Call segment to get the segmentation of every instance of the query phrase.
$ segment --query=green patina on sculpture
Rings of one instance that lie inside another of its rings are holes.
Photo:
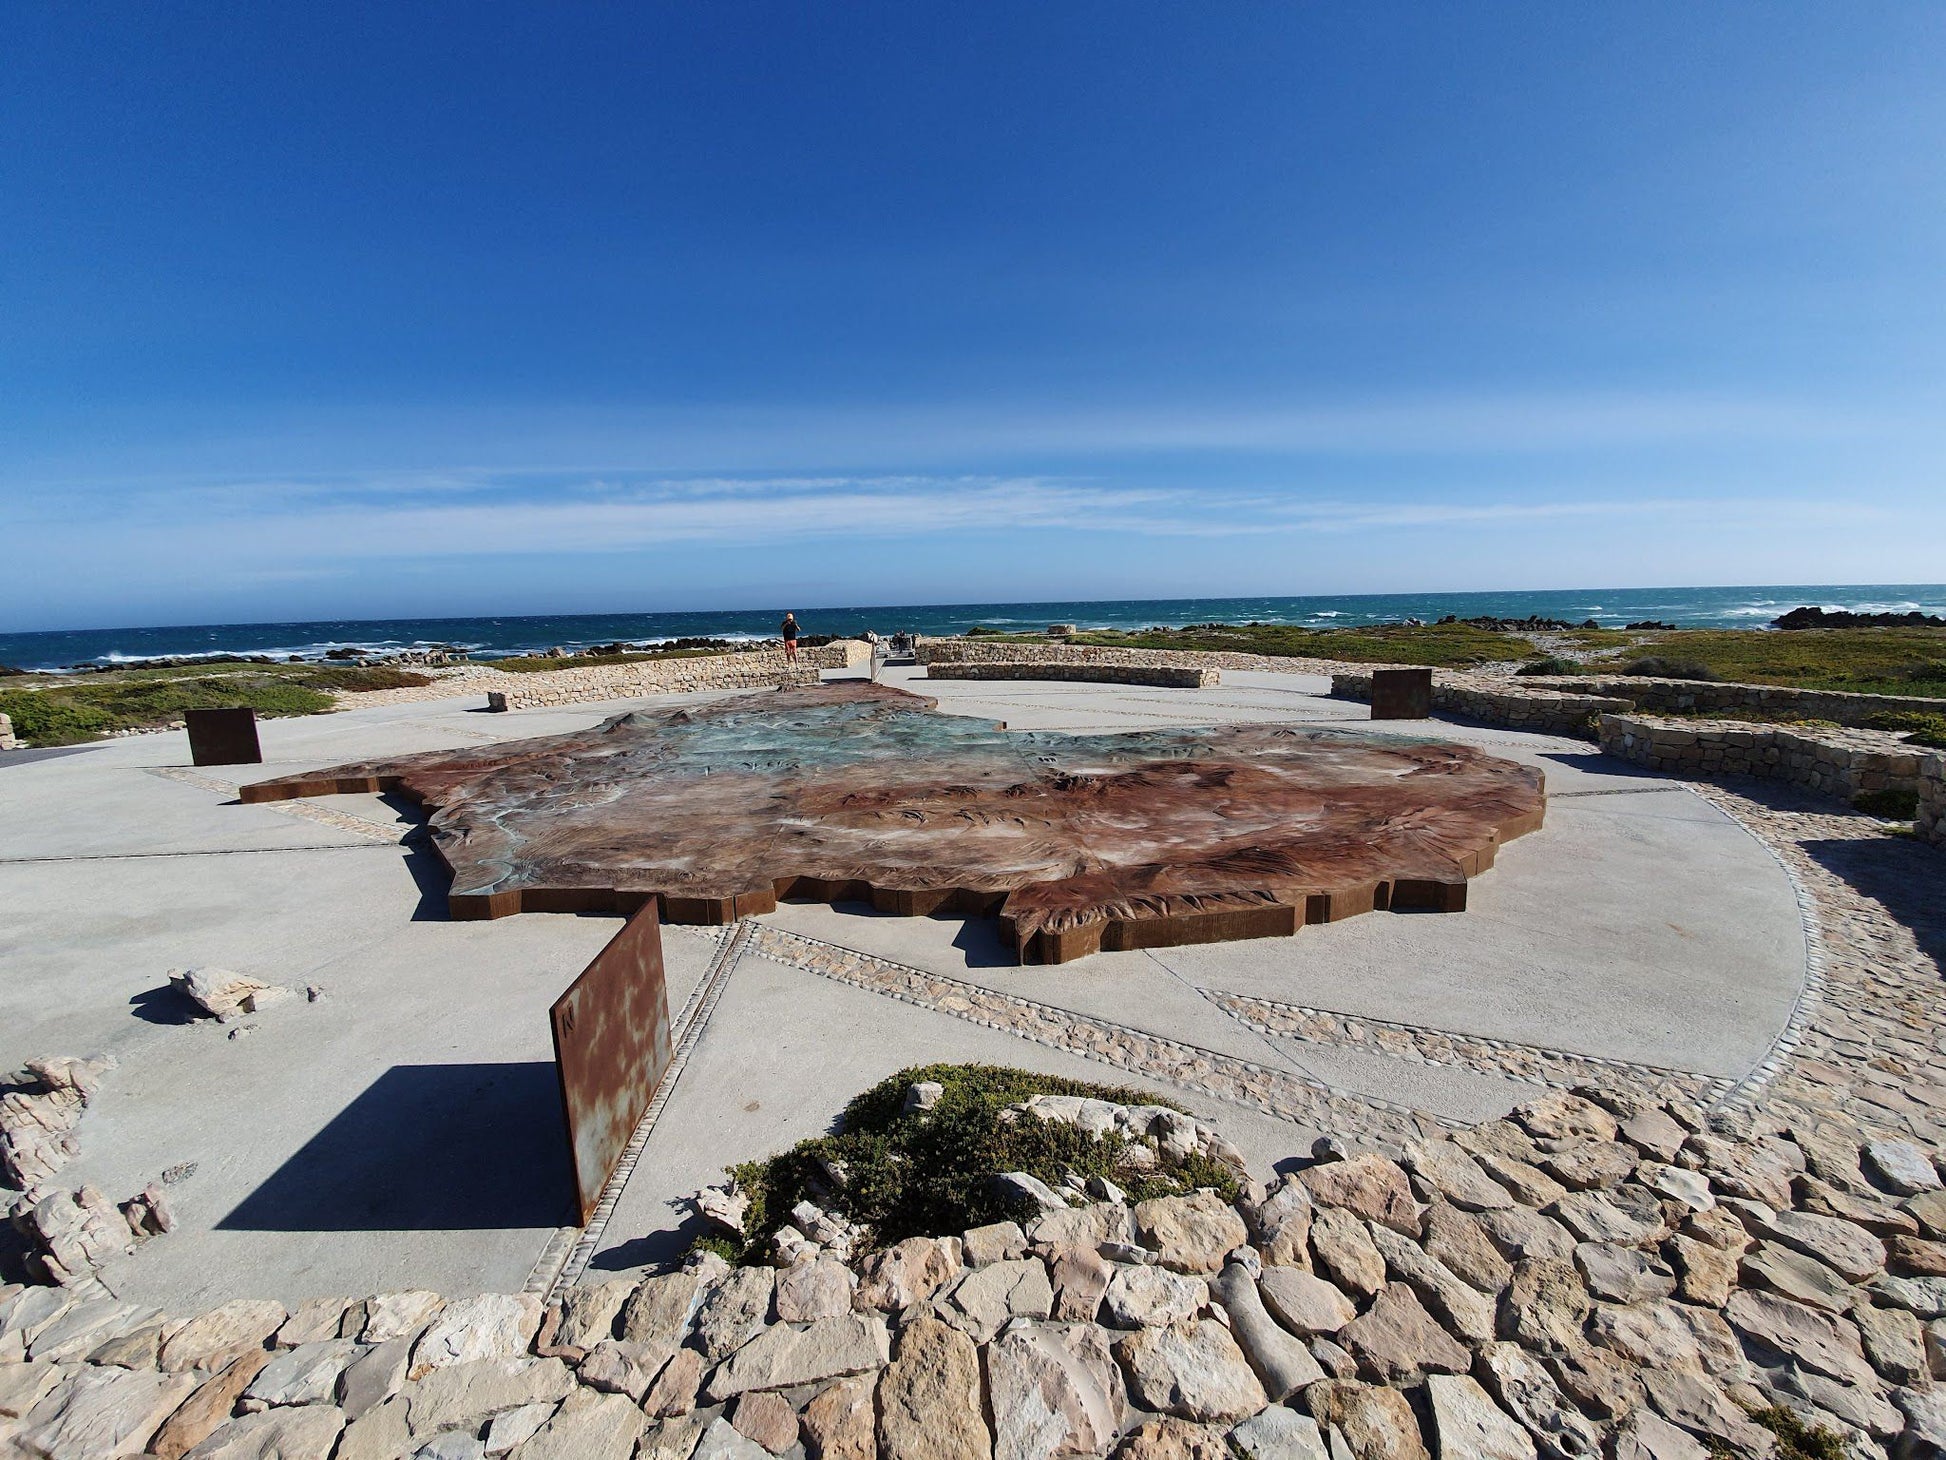
[[[1467,879],[1492,864],[1498,844],[1539,826],[1545,805],[1541,772],[1459,745],[1268,724],[1085,735],[1015,732],[937,711],[935,701],[878,685],[850,681],[621,715],[587,732],[347,766],[244,786],[245,802],[349,791],[397,790],[430,807],[434,844],[454,874],[450,905],[455,917],[495,917],[521,911],[635,910],[654,898],[669,922],[721,923],[774,908],[778,899],[864,901],[896,914],[996,915],[1023,962],[1059,962],[1096,951],[1275,935],[1377,908],[1455,912],[1464,907]]]

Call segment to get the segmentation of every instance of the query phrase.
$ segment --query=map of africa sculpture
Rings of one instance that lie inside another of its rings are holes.
[[[656,898],[665,922],[720,923],[774,909],[778,900],[864,901],[893,914],[995,915],[1022,962],[1059,963],[1097,951],[1270,936],[1372,910],[1463,910],[1468,878],[1492,865],[1497,845],[1540,826],[1545,808],[1542,772],[1464,746],[1267,724],[1083,735],[1007,731],[988,722],[937,712],[933,699],[854,681],[622,714],[589,731],[348,765],[243,786],[245,803],[348,792],[397,791],[428,808],[433,844],[453,875],[448,907],[455,918],[492,918],[523,911],[634,911]]]

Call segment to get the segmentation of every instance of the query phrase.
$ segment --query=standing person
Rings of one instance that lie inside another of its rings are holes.
[[[780,627],[787,663],[795,663],[797,659],[797,640],[799,631],[797,622],[793,612],[787,611]]]

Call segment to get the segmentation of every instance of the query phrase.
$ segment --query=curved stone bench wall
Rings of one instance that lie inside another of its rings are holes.
[[[1213,668],[1147,664],[1041,663],[1015,661],[966,662],[936,661],[927,667],[929,679],[1062,681],[1138,685],[1197,689],[1220,684],[1220,670]]]
[[[818,683],[820,667],[840,667],[839,663],[819,665],[816,655],[842,660],[842,650],[835,645],[801,652],[798,665],[788,665],[780,652],[767,651],[584,667],[525,675],[507,675],[505,686],[488,691],[488,709],[496,711],[555,706],[706,689],[767,688]]]
[[[1579,679],[1536,676],[1535,682],[1547,689],[1579,694],[1626,697],[1641,711],[1701,713],[1742,710],[1833,721],[1841,725],[1857,726],[1873,715],[1896,711],[1946,715],[1946,699],[1809,690],[1780,686],[1653,678],[1597,676]]]
[[[1512,690],[1489,684],[1457,682],[1450,678],[1442,681],[1436,673],[1432,693],[1433,709],[1480,723],[1573,738],[1595,739],[1594,722],[1604,712],[1631,709],[1630,700],[1555,691]],[[1333,674],[1331,694],[1335,697],[1370,703],[1372,691],[1371,675],[1367,674]]]
[[[1922,791],[1922,762],[1939,762],[1888,733],[1865,730],[1764,725],[1732,720],[1673,720],[1614,713],[1601,716],[1598,740],[1604,752],[1647,768],[1690,776],[1744,775],[1779,780],[1850,800],[1862,794],[1888,790]]]

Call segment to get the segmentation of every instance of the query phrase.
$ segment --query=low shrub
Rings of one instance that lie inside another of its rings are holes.
[[[1172,1105],[1147,1091],[1109,1087],[1006,1067],[945,1064],[904,1069],[853,1098],[845,1108],[837,1134],[806,1140],[780,1155],[730,1168],[751,1202],[745,1226],[749,1244],[733,1256],[759,1262],[798,1201],[807,1199],[868,1229],[866,1251],[916,1235],[950,1234],[993,1222],[1028,1218],[1035,1214],[992,1186],[995,1173],[1024,1170],[1059,1190],[1069,1174],[1110,1178],[1136,1200],[1212,1187],[1233,1200],[1239,1191],[1235,1172],[1198,1154],[1178,1160],[1165,1155],[1146,1170],[1129,1161],[1129,1143],[1117,1134],[1094,1138],[1067,1124],[1034,1118],[1000,1119],[1003,1110],[1036,1094],[1076,1095],[1128,1104]],[[905,1112],[906,1090],[921,1080],[942,1085],[942,1098],[928,1112]],[[835,1162],[847,1173],[842,1187],[833,1190],[824,1173]]]
[[[1946,749],[1946,714],[1911,711],[1882,711],[1869,716],[1863,723],[1868,728],[1905,735],[1909,743],[1930,748]]]
[[[1915,789],[1888,788],[1880,790],[1860,793],[1851,799],[1853,808],[1866,814],[1886,820],[1905,821],[1916,817],[1918,797]]]
[[[1851,1453],[1842,1436],[1822,1426],[1808,1425],[1790,1408],[1780,1405],[1750,1411],[1751,1422],[1775,1435],[1778,1442],[1775,1460],[1844,1460]],[[1735,1453],[1718,1440],[1707,1445],[1713,1455]]]
[[[1706,665],[1698,661],[1665,658],[1657,656],[1646,656],[1631,663],[1619,672],[1623,675],[1634,677],[1647,677],[1710,682],[1718,681],[1719,676]]]
[[[1547,657],[1524,664],[1515,672],[1519,675],[1526,676],[1534,675],[1559,676],[1579,675],[1585,672],[1584,666],[1572,661],[1557,657]]]

